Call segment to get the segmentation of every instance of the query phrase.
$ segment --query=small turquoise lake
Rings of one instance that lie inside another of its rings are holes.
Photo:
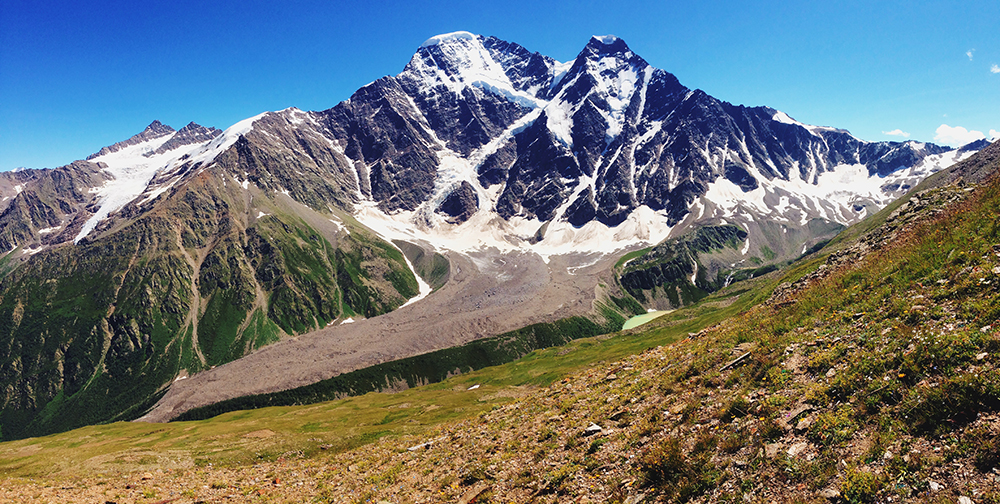
[[[649,322],[661,316],[674,311],[672,310],[665,310],[661,311],[655,311],[640,315],[634,316],[626,321],[622,329],[623,330],[631,329]]]

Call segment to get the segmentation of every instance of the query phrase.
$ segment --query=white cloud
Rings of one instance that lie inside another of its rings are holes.
[[[971,131],[961,126],[951,127],[946,124],[942,124],[936,130],[936,134],[934,138],[936,142],[955,147],[958,147],[974,141],[986,138],[986,136],[980,131],[973,130]]]
[[[1000,131],[995,130],[991,129],[989,133],[991,140],[991,141],[995,141],[999,139],[1000,139]]]
[[[1000,66],[994,63],[991,67],[990,70],[990,72],[996,74],[1000,73]]]
[[[900,136],[905,138],[909,138],[910,134],[899,129],[894,129],[896,130],[888,131],[882,131],[883,136],[884,135],[893,136]]]
[[[973,59],[973,55],[975,50],[974,48],[966,52],[966,54],[971,62]]]

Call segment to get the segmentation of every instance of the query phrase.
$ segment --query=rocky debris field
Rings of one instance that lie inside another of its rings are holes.
[[[536,254],[489,249],[468,255],[449,254],[453,269],[450,282],[417,303],[377,317],[336,325],[270,345],[242,358],[172,383],[169,391],[142,420],[158,422],[167,421],[190,409],[241,396],[278,391],[310,384],[346,372],[439,349],[454,347],[476,339],[496,335],[535,323],[591,313],[598,283],[615,259],[611,256],[598,256],[592,265],[571,269],[575,257],[553,256],[548,265]]]

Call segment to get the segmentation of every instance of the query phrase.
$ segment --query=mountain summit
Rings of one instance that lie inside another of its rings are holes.
[[[353,109],[362,101],[383,100],[414,121],[413,130],[433,130],[433,139],[420,141],[427,150],[407,187],[396,187],[392,174],[370,172],[371,193],[362,185],[362,199],[371,199],[386,215],[434,234],[433,227],[462,225],[476,236],[488,235],[498,215],[509,228],[507,235],[542,252],[621,247],[639,238],[654,242],[701,222],[735,221],[749,228],[753,243],[771,242],[775,229],[761,229],[757,216],[800,229],[814,219],[844,226],[883,206],[925,176],[972,153],[916,142],[865,142],[837,128],[808,126],[772,108],[735,106],[683,86],[673,74],[651,67],[616,36],[593,37],[573,61],[562,63],[499,39],[458,32],[434,37],[422,45],[401,74],[370,85],[350,100]],[[458,187],[475,190],[479,206],[466,220],[436,215],[443,200]],[[796,253],[817,237],[795,233],[796,237],[778,245],[780,254]],[[393,104],[397,96],[382,91],[396,84],[406,99]],[[503,245],[484,237],[468,245]]]

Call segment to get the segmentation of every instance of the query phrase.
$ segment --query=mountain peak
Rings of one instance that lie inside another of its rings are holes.
[[[165,125],[158,120],[153,120],[143,131],[133,136],[126,140],[104,147],[99,151],[87,157],[87,161],[97,157],[116,152],[126,147],[134,145],[150,140],[172,134],[176,131],[168,125]]]
[[[596,35],[591,37],[586,47],[597,54],[606,54],[627,53],[631,52],[625,41],[614,35],[604,35],[600,36]]]
[[[591,37],[587,44],[577,57],[573,66],[592,67],[596,64],[601,67],[609,62],[599,63],[607,58],[611,58],[623,65],[628,65],[637,68],[648,66],[647,62],[629,48],[625,41],[613,35],[595,36]]]
[[[200,125],[194,122],[191,122],[182,128],[171,138],[154,151],[144,154],[148,157],[155,154],[161,154],[168,151],[182,146],[205,142],[209,141],[223,132],[214,127],[208,128]]]
[[[175,131],[171,126],[165,125],[158,120],[153,120],[143,131],[141,134],[151,133],[155,137],[162,136],[171,133]]]
[[[199,131],[207,128],[192,121],[178,131],[180,133],[194,131]],[[215,129],[214,127],[209,129]]]
[[[400,75],[405,80],[413,83],[426,94],[435,94],[443,88],[454,94],[461,94],[466,87],[477,87],[532,108],[540,106],[533,92],[526,92],[526,88],[533,86],[537,89],[544,87],[538,82],[550,78],[552,60],[530,52],[516,44],[463,31],[432,36],[420,46]]]
[[[591,37],[591,41],[600,43],[604,45],[612,45],[621,40],[617,36],[613,35],[595,35]]]

